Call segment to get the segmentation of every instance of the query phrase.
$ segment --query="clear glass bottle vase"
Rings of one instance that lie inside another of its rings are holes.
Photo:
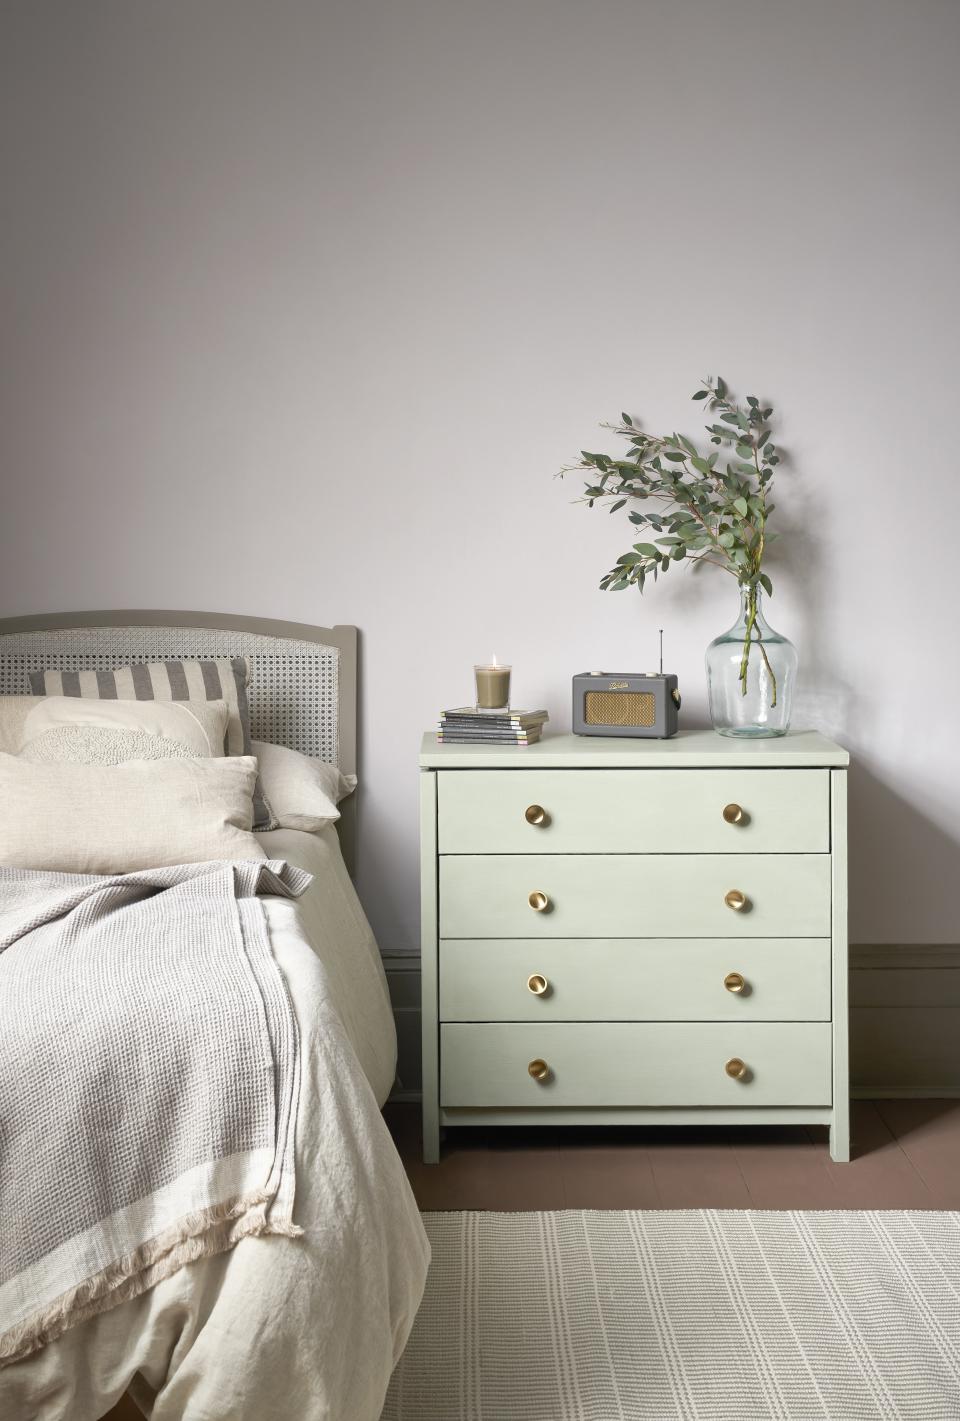
[[[781,736],[786,734],[790,723],[792,699],[798,661],[796,650],[790,641],[770,628],[763,615],[761,587],[741,587],[740,614],[735,624],[710,644],[706,652],[706,663],[709,709],[714,729],[724,735],[750,737]]]

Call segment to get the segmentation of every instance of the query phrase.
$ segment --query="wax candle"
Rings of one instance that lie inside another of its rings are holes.
[[[476,702],[479,709],[488,710],[498,710],[508,708],[509,701],[511,667],[498,664],[494,654],[489,665],[475,665],[476,691]]]

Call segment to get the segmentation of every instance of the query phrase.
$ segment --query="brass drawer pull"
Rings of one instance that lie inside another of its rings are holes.
[[[727,1075],[734,1079],[743,1080],[748,1076],[748,1068],[743,1060],[739,1058],[730,1058],[725,1065],[725,1071]]]
[[[733,825],[741,824],[744,820],[744,812],[741,806],[735,803],[729,803],[723,808],[722,815],[726,823]]]
[[[543,1059],[537,1058],[529,1062],[527,1069],[530,1076],[535,1080],[539,1082],[544,1082],[549,1075],[550,1069],[547,1063]]]
[[[746,984],[744,977],[738,972],[731,972],[725,976],[723,985],[727,991],[736,994],[742,993],[744,991]]]
[[[724,901],[726,905],[735,911],[743,911],[748,905],[748,900],[745,894],[736,889],[732,889],[725,894]]]
[[[531,908],[538,912],[546,911],[550,906],[550,901],[546,893],[536,890],[529,894],[528,898],[528,902]]]
[[[542,827],[546,825],[548,821],[548,817],[547,813],[543,807],[537,804],[531,804],[526,808],[524,817],[529,824],[536,827]]]
[[[547,992],[549,984],[547,979],[541,974],[533,974],[527,978],[527,988],[533,995],[542,996]]]

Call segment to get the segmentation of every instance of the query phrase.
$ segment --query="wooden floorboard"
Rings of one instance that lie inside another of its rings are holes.
[[[960,1100],[853,1101],[852,1113],[853,1157],[848,1165],[830,1161],[826,1128],[812,1127],[680,1129],[449,1129],[438,1166],[424,1166],[420,1160],[419,1109],[411,1105],[388,1105],[386,1115],[422,1210],[525,1210],[585,1208],[960,1209]]]
[[[945,1100],[889,1100],[877,1103],[879,1113],[886,1126],[897,1139],[906,1157],[928,1190],[936,1208],[956,1210],[960,1186],[960,1131],[958,1125],[960,1102]]]

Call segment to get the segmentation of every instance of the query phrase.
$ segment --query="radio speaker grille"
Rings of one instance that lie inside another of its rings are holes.
[[[650,692],[600,692],[588,691],[585,696],[584,719],[587,725],[609,725],[629,727],[648,727],[654,725],[656,717],[655,695]]]

